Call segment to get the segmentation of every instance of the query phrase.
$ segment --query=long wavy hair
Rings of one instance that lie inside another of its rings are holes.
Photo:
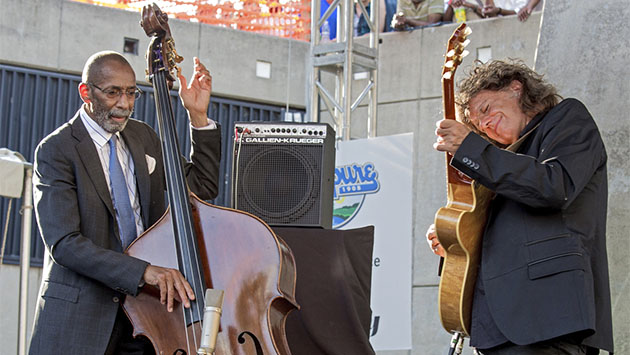
[[[458,112],[458,119],[479,134],[490,140],[486,135],[481,133],[469,120],[469,101],[482,90],[498,91],[507,88],[514,79],[522,83],[522,89],[519,101],[520,108],[526,114],[533,116],[537,114],[546,112],[559,103],[562,98],[558,95],[555,87],[544,80],[543,75],[537,73],[527,66],[520,60],[508,59],[507,61],[495,60],[484,64],[477,60],[469,71],[469,75],[458,83],[458,91],[455,99]]]

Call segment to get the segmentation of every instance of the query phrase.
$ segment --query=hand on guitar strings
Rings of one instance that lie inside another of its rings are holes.
[[[455,154],[462,142],[471,131],[467,126],[453,119],[443,119],[436,123],[437,129],[436,127],[435,133],[437,136],[437,140],[433,147],[437,150],[452,153],[450,154]]]
[[[445,255],[445,251],[439,242],[436,235],[435,226],[434,224],[431,224],[428,229],[426,233],[426,235],[427,241],[433,253],[439,256],[444,257]]]
[[[198,128],[208,125],[207,110],[209,105],[212,88],[212,77],[207,69],[196,56],[194,58],[194,72],[189,83],[183,75],[178,74],[178,78],[180,82],[179,94],[183,105],[188,112],[189,118],[192,126]]]
[[[146,284],[158,287],[160,292],[160,300],[162,304],[166,304],[168,312],[173,312],[173,299],[183,303],[186,308],[190,308],[190,300],[195,300],[195,294],[191,287],[179,270],[161,267],[152,265],[148,265],[144,273],[143,279]]]

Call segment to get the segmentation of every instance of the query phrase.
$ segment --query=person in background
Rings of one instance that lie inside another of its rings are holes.
[[[337,8],[335,8],[327,19],[328,23],[329,32],[330,40],[336,39],[337,25]],[[330,3],[332,3],[332,0],[325,0],[320,2],[320,19],[330,6]]]
[[[555,88],[520,61],[492,61],[486,64],[477,61],[467,77],[459,83],[456,98],[458,120],[445,119],[437,122],[435,150],[452,153],[451,165],[495,194],[488,207],[488,217],[481,241],[480,262],[473,295],[470,342],[483,355],[599,354],[599,348],[613,353],[613,339],[609,277],[606,247],[607,191],[607,154],[597,124],[585,106],[576,99],[561,99]],[[427,239],[434,253],[448,258],[448,252],[441,247],[432,225],[427,232]]]
[[[445,22],[455,22],[454,15],[455,9],[464,6],[466,13],[466,21],[468,21],[482,18],[484,17],[482,11],[483,7],[478,4],[470,1],[464,0],[445,0],[445,10],[442,21]]]
[[[396,10],[396,0],[378,0],[379,6],[379,33],[390,32],[394,29],[391,26],[393,17]],[[355,12],[353,24],[355,36],[361,36],[369,33],[370,29],[368,23],[368,19],[366,19],[361,10],[358,1],[355,5]],[[361,0],[368,13],[371,14],[370,5],[370,0]]]
[[[406,30],[441,23],[444,12],[444,4],[443,0],[398,0],[396,14],[392,20],[392,27],[396,30]]]
[[[529,17],[532,11],[541,9],[542,3],[538,0],[487,0],[482,11],[484,17],[491,17],[502,16],[519,15],[519,21],[526,21]]]
[[[533,11],[538,11],[542,10],[542,1],[540,0],[529,0],[526,6],[520,9],[517,14],[519,19],[519,20],[523,22],[527,20]]]

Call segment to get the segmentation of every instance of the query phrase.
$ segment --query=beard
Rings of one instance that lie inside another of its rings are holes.
[[[125,127],[130,117],[134,110],[125,110],[121,109],[113,108],[109,111],[106,107],[95,100],[93,100],[93,117],[96,122],[100,126],[106,131],[113,134],[122,131]],[[125,120],[121,122],[117,122],[112,118],[113,116],[118,117],[125,117]]]

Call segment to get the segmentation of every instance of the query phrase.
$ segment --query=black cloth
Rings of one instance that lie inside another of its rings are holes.
[[[140,336],[133,338],[133,327],[131,323],[121,307],[119,307],[109,343],[105,351],[105,355],[154,355],[155,353],[153,345],[146,337]]]
[[[93,141],[77,113],[71,120],[42,140],[36,149],[34,171],[34,205],[40,233],[46,248],[43,273],[30,348],[30,354],[103,354],[108,346],[121,300],[125,294],[136,295],[147,263],[124,254],[118,233],[114,209],[104,173]],[[160,141],[155,131],[143,122],[130,119],[121,134],[133,159],[143,221],[147,228],[157,221],[165,210],[165,180]],[[203,199],[214,198],[218,189],[218,165],[220,157],[220,130],[193,130],[193,164],[187,164],[185,169],[189,187]],[[155,159],[155,168],[149,172],[147,157]]]
[[[371,316],[370,299],[374,226],[361,228],[348,230],[330,230],[315,228],[273,227],[274,232],[289,244],[295,258],[297,278],[296,296],[300,309],[288,313],[286,329],[288,343],[293,354],[324,355],[364,355],[375,354],[369,340]]]
[[[611,307],[606,246],[607,185],[606,152],[598,129],[591,115],[581,102],[574,99],[566,99],[554,107],[541,119],[541,123],[525,140],[516,153],[497,148],[474,133],[470,133],[462,143],[452,160],[452,165],[497,194],[491,205],[482,243],[481,267],[478,276],[482,282],[489,315],[499,331],[512,343],[520,345],[532,344],[570,334],[583,334],[585,345],[613,352]],[[489,339],[479,339],[472,331],[471,344],[476,347]]]
[[[551,340],[528,345],[517,345],[509,343],[490,349],[480,351],[480,355],[587,355],[587,350],[585,345],[577,344],[567,341],[557,340]]]
[[[505,343],[509,341],[501,332],[494,321],[488,305],[483,286],[483,282],[482,278],[478,278],[475,284],[473,296],[471,327],[471,334],[475,334],[471,340],[471,346],[474,346],[480,349],[485,349],[497,346]]]

